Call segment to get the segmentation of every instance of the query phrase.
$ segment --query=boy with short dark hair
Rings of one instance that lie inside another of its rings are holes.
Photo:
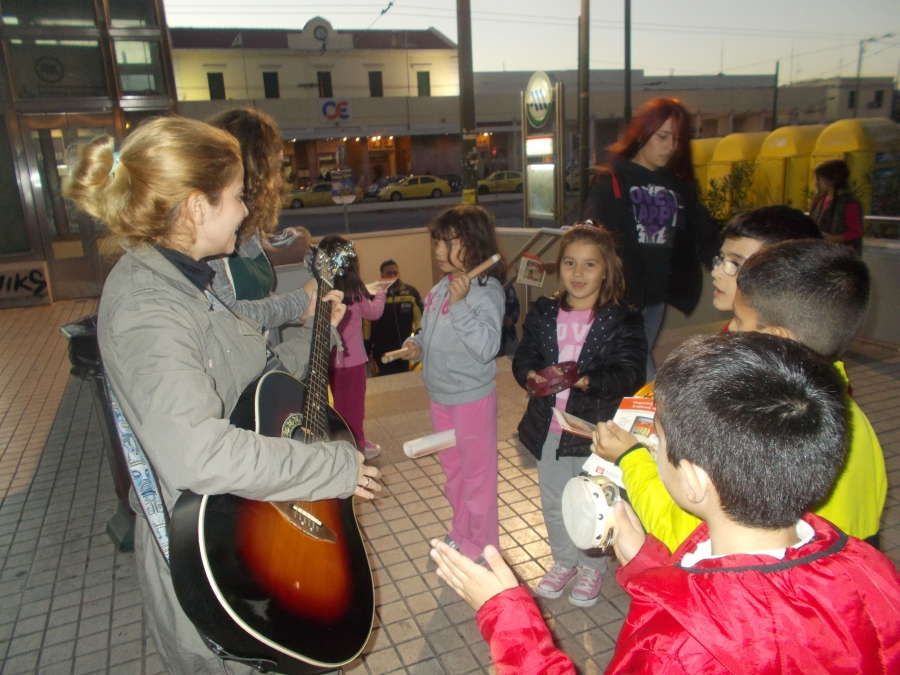
[[[843,379],[828,361],[796,341],[758,333],[731,333],[693,337],[673,352],[659,370],[655,388],[659,445],[656,463],[669,496],[701,523],[673,555],[659,539],[644,534],[633,510],[623,502],[616,505],[618,580],[631,597],[631,606],[606,674],[645,673],[664,675],[747,673],[847,673],[886,674],[900,672],[900,577],[890,559],[807,511],[826,496],[844,462],[847,413]],[[497,675],[573,675],[576,669],[555,646],[536,606],[494,549],[484,550],[490,571],[474,564],[437,541],[432,542],[440,576],[476,610],[480,631],[490,645]]]
[[[840,358],[864,321],[868,302],[870,282],[867,266],[859,257],[844,247],[821,241],[786,241],[753,254],[740,271],[735,302],[736,329],[744,331],[759,331],[796,339],[832,361],[843,379],[845,395],[848,380]],[[869,421],[854,401],[847,395],[849,420],[846,462],[829,495],[812,510],[846,532],[878,547],[880,520],[887,492],[887,481],[883,452]],[[678,547],[699,523],[699,519],[667,496],[650,454],[637,438],[611,423],[600,425],[594,437],[594,452],[620,466],[631,502],[645,527],[672,550]]]
[[[721,233],[722,246],[718,257],[714,259],[713,278],[713,304],[715,308],[724,311],[732,311],[736,285],[736,277],[740,269],[749,257],[763,248],[784,241],[806,239],[822,239],[821,231],[814,221],[802,211],[786,206],[778,205],[763,207],[737,215],[725,225]]]

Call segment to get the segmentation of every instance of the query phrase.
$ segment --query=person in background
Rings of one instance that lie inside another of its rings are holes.
[[[648,347],[646,381],[653,380],[655,372],[652,351],[662,323],[667,303],[689,315],[699,302],[703,285],[701,262],[709,268],[719,246],[718,227],[698,199],[691,155],[690,114],[677,99],[658,97],[640,107],[623,135],[610,149],[609,166],[597,167],[584,210],[583,220],[601,224],[614,235],[617,253],[622,262],[626,288],[625,301],[643,311]]]
[[[307,311],[316,287],[315,280],[310,280],[303,288],[274,296],[275,274],[272,266],[301,263],[310,247],[310,234],[304,227],[289,228],[275,236],[281,204],[283,181],[281,170],[283,162],[282,138],[276,122],[263,112],[254,109],[240,108],[225,111],[210,119],[208,123],[229,133],[240,143],[244,172],[245,202],[250,213],[240,227],[238,242],[234,254],[211,259],[206,262],[215,272],[212,290],[227,307],[261,324],[268,330],[298,319]]]
[[[379,456],[382,450],[381,446],[366,439],[364,431],[367,355],[363,342],[362,323],[364,319],[375,320],[382,316],[386,300],[384,291],[366,287],[360,277],[358,257],[354,256],[350,260],[348,268],[334,280],[334,287],[342,292],[348,310],[337,328],[345,349],[332,351],[329,366],[329,379],[334,401],[334,408],[344,419],[355,437],[357,445],[368,461]],[[338,235],[328,235],[319,242],[319,249],[330,255],[351,242]]]
[[[844,160],[831,160],[818,165],[815,170],[817,193],[810,204],[810,216],[815,220],[822,232],[823,237],[830,242],[843,244],[860,254],[862,250],[862,205],[849,186],[849,168]]]
[[[501,336],[501,347],[498,356],[508,355],[512,356],[515,352],[518,345],[518,338],[516,324],[520,316],[521,307],[517,292],[514,286],[512,285],[505,289],[505,311],[503,321],[503,326]]]
[[[421,322],[423,306],[419,291],[399,278],[399,265],[391,258],[380,265],[381,280],[395,279],[394,283],[387,288],[384,312],[379,319],[364,322],[364,334],[367,338],[372,355],[378,369],[378,375],[384,375],[407,372],[409,368],[409,361],[398,359],[386,364],[381,363],[381,358],[385,353],[399,349],[406,339],[415,333]]]

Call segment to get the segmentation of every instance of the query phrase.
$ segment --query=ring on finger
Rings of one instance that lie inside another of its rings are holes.
[[[366,478],[366,482],[364,487],[368,488],[370,483],[370,479],[367,475]]]

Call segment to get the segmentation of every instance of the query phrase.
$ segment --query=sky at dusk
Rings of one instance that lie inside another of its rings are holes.
[[[866,43],[862,75],[898,77],[900,69],[900,0],[677,0],[632,0],[632,66],[652,75],[735,74],[771,73],[780,59],[780,82],[856,74],[860,39],[878,38]],[[390,0],[335,0],[313,3],[303,0],[163,0],[170,27],[300,28],[313,16],[325,17],[336,29],[426,29],[432,26],[456,41],[456,0],[395,0],[386,13],[381,13]],[[476,71],[577,69],[577,22],[581,0],[471,0],[474,66]],[[623,0],[591,0],[591,33],[590,60],[592,69],[618,69],[623,67]]]

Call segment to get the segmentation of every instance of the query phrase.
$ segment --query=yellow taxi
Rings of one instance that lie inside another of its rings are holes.
[[[387,186],[381,189],[377,194],[378,199],[396,201],[406,198],[428,197],[437,198],[451,193],[450,186],[447,180],[429,175],[412,175],[396,184]]]
[[[316,182],[306,188],[288,193],[282,199],[282,208],[289,209],[294,209],[315,207],[322,206],[333,206],[334,202],[332,198],[332,184],[329,182]],[[363,190],[358,186],[355,187],[356,197],[354,202],[358,202],[363,200]]]
[[[523,176],[521,172],[517,171],[499,171],[493,173],[486,178],[478,181],[478,194],[486,194],[494,192],[515,192],[519,193],[523,191]]]

